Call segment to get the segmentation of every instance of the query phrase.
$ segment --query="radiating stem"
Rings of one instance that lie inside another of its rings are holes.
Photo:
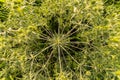
[[[60,74],[62,71],[62,67],[61,63],[61,59],[60,55],[61,57],[60,50],[60,46],[58,44],[58,54],[59,60],[60,70]]]

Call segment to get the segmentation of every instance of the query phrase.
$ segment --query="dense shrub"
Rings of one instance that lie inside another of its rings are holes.
[[[5,21],[6,21],[8,17],[9,11],[3,4],[5,3],[1,2],[0,3],[0,21],[4,22]]]
[[[97,0],[38,0],[32,0],[34,1],[28,0],[9,0],[4,2],[4,6],[10,11],[3,17],[8,16],[6,21],[0,23],[0,79],[3,80],[111,80],[115,80],[119,79],[119,70],[120,66],[119,61],[119,43],[120,45],[119,38],[119,25],[120,27],[119,18],[119,10],[118,3],[115,5],[111,5],[111,3],[108,3],[101,0],[95,1]]]

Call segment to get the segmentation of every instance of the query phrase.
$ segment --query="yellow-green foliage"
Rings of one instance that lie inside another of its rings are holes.
[[[119,80],[120,78],[120,62],[119,64],[120,58],[120,47],[119,49],[120,43],[120,14],[119,1],[113,1],[109,2],[109,0],[0,0],[0,3],[2,3],[2,7],[0,7],[0,21],[1,19],[0,26],[0,80]],[[3,14],[4,12],[5,10],[6,14]]]

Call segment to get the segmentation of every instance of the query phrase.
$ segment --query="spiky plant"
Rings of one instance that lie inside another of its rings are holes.
[[[119,70],[116,69],[119,68],[119,61],[117,56],[116,58],[116,53],[119,53],[118,47],[119,39],[115,29],[119,30],[119,22],[118,15],[112,15],[105,13],[105,9],[109,10],[106,12],[113,12],[109,7],[105,8],[104,3],[102,0],[71,0],[40,0],[42,1],[36,0],[1,0],[5,2],[4,6],[9,10],[9,14],[6,21],[0,23],[0,79],[2,80],[6,79],[7,80],[106,80],[117,79],[115,76],[119,74]],[[117,27],[113,29],[113,26],[117,25]],[[115,74],[113,72],[117,70]],[[115,12],[116,14],[119,12]]]

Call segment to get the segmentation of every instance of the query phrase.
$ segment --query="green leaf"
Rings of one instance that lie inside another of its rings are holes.
[[[7,0],[0,0],[0,2],[5,2]]]

